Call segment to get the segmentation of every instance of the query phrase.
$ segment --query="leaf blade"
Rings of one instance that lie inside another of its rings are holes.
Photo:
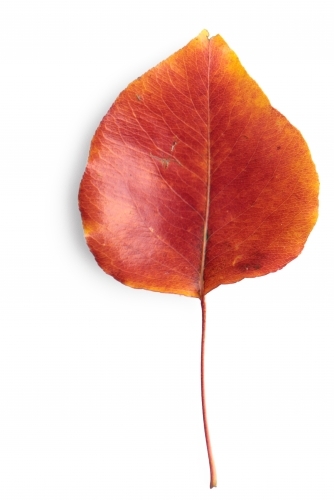
[[[219,35],[208,40],[208,33],[204,31],[185,47],[133,82],[122,92],[103,120],[93,139],[87,167],[80,187],[79,202],[87,242],[99,265],[118,280],[132,287],[199,297],[221,284],[233,283],[247,277],[260,276],[280,269],[300,253],[317,217],[318,178],[307,146],[301,135],[279,112],[272,108],[267,97],[242,66],[237,57]]]

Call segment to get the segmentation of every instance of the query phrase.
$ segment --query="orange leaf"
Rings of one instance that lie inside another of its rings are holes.
[[[202,390],[204,422],[211,469],[211,486],[215,486],[216,480],[206,421],[203,374],[205,319],[205,294],[221,284],[233,283],[247,277],[255,277],[279,270],[299,255],[317,219],[318,199],[318,178],[307,146],[299,131],[289,123],[287,119],[271,106],[267,97],[247,73],[234,53],[219,35],[209,39],[207,31],[203,31],[185,47],[130,84],[120,95],[102,121],[92,141],[88,163],[80,187],[79,202],[87,242],[99,265],[108,273],[123,283],[132,287],[179,294],[201,298],[203,313]]]

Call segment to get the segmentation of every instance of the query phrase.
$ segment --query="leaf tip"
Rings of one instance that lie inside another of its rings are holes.
[[[202,41],[202,40],[209,39],[209,34],[208,30],[204,29],[199,33],[198,38],[199,39]]]

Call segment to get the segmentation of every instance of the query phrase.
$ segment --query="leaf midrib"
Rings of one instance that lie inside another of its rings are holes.
[[[211,178],[211,146],[210,142],[211,138],[210,115],[210,57],[210,39],[208,39],[208,69],[207,82],[208,86],[207,93],[207,156],[207,181],[206,204],[204,222],[203,238],[202,251],[202,257],[200,273],[200,298],[203,298],[205,294],[204,291],[204,275],[206,255],[207,243],[208,238],[207,237],[209,216],[210,202]]]

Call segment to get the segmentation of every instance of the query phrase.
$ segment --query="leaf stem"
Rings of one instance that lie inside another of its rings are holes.
[[[206,306],[205,297],[203,293],[200,298],[201,302],[202,314],[202,330],[201,353],[201,388],[202,408],[204,428],[210,470],[210,488],[217,487],[217,478],[216,471],[211,444],[208,425],[207,418],[206,405],[205,390],[204,367],[205,344],[206,322]]]

